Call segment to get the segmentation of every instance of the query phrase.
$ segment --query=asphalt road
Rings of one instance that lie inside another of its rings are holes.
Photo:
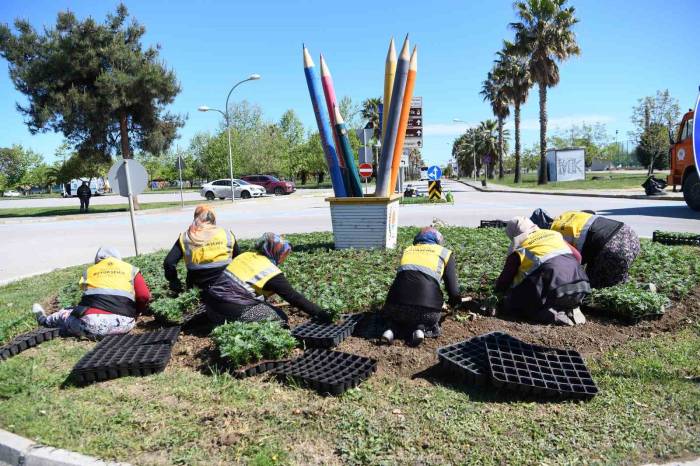
[[[399,225],[427,225],[437,218],[449,224],[464,226],[478,226],[481,219],[507,219],[517,215],[530,215],[533,209],[540,207],[555,215],[565,210],[576,209],[592,209],[602,214],[629,224],[642,236],[650,236],[655,229],[700,233],[700,216],[686,207],[683,202],[500,193],[481,193],[459,183],[445,182],[445,189],[455,193],[455,205],[407,205],[400,207]],[[125,212],[84,217],[44,218],[0,223],[1,244],[0,283],[60,268],[89,262],[100,245],[113,245],[125,255],[133,255],[134,249],[129,217]],[[266,231],[292,233],[331,230],[330,212],[324,197],[330,195],[330,191],[304,190],[291,195],[238,201],[234,204],[222,201],[216,203],[219,224],[232,229],[240,239],[256,237]],[[136,218],[140,252],[148,252],[171,247],[178,235],[191,221],[194,205],[184,208],[158,212],[148,211],[139,212]],[[170,197],[165,200],[179,200],[179,193],[156,195]]]

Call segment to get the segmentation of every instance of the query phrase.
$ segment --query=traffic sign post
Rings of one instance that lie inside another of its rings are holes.
[[[180,155],[178,155],[178,157],[176,161],[176,166],[179,172],[179,179],[181,203],[181,207],[184,208],[183,182],[182,177],[182,171],[184,168],[184,161]]]
[[[369,194],[368,193],[368,180],[372,175],[373,169],[371,164],[367,163],[363,163],[359,165],[359,175],[364,178],[365,182],[365,195]]]
[[[144,167],[138,161],[131,159],[123,159],[115,163],[110,169],[108,173],[108,178],[115,193],[128,198],[131,224],[135,250],[135,256],[139,255],[137,236],[134,218],[134,209],[133,196],[142,193],[146,186],[148,179],[148,175]]]
[[[438,180],[434,180],[429,182],[429,199],[431,200],[438,199],[438,200],[442,198],[441,182]]]
[[[429,180],[433,180],[434,181],[439,180],[442,176],[442,172],[439,166],[434,165],[430,167],[429,167],[427,171],[427,175]]]
[[[406,129],[404,144],[404,149],[418,149],[422,148],[423,128],[423,115],[422,108],[423,106],[422,97],[418,96],[411,99],[411,107],[409,111],[409,117]]]

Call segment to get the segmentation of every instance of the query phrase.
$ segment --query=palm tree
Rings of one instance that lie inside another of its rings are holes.
[[[494,120],[490,119],[480,122],[480,123],[477,129],[477,148],[480,153],[489,157],[490,161],[487,165],[487,174],[489,179],[493,179],[493,159],[498,151],[498,123]]]
[[[547,99],[547,88],[557,85],[560,79],[557,61],[562,61],[580,53],[580,49],[578,45],[572,27],[579,21],[575,16],[575,7],[565,7],[566,0],[528,0],[515,2],[515,9],[520,21],[509,25],[516,31],[515,48],[520,55],[528,57],[532,78],[538,85],[539,90],[540,124],[540,166],[538,184],[547,184],[546,167],[546,141],[547,119],[546,107]]]
[[[520,139],[521,105],[525,103],[532,83],[530,75],[528,59],[514,53],[515,47],[512,43],[505,40],[503,50],[499,51],[494,70],[494,74],[496,78],[501,84],[502,89],[509,103],[513,105],[514,109],[515,141],[515,167],[514,182],[518,184],[521,180],[521,148]]]
[[[498,153],[499,179],[502,179],[504,175],[503,168],[503,125],[504,121],[509,115],[509,108],[507,95],[505,94],[502,81],[496,75],[494,69],[487,74],[487,79],[483,81],[481,93],[483,100],[489,102],[492,108],[492,112],[497,119],[498,131]]]
[[[378,139],[381,139],[379,131],[380,125],[379,106],[383,100],[380,98],[369,98],[364,100],[362,104],[361,115],[363,119],[367,121],[365,128],[371,128],[375,130],[374,137]]]

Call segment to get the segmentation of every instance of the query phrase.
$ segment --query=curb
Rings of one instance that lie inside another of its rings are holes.
[[[454,180],[460,183],[472,188],[480,192],[506,193],[521,194],[548,195],[564,196],[583,197],[610,198],[644,200],[667,201],[677,201],[684,202],[683,197],[651,196],[632,194],[628,195],[624,194],[612,194],[590,193],[586,193],[550,191],[541,191],[517,189],[500,189],[484,188],[475,183],[459,180]]]
[[[7,464],[11,466],[131,466],[127,463],[106,462],[93,457],[65,450],[41,445],[30,440],[7,431],[0,429],[0,464]]]

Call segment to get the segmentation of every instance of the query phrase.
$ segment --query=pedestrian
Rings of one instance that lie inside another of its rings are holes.
[[[76,193],[80,201],[80,213],[87,213],[89,205],[90,199],[92,195],[91,189],[87,181],[83,181],[80,187],[78,188]]]
[[[560,233],[552,230],[541,229],[530,220],[524,217],[516,217],[506,223],[506,234],[512,240],[504,267],[496,282],[495,288],[497,292],[505,293],[504,309],[508,312],[531,318],[542,323],[562,325],[572,325],[585,323],[585,318],[579,307],[584,298],[591,292],[588,278],[580,265],[580,256],[577,250],[566,242]]]
[[[457,278],[455,257],[451,251],[443,246],[443,235],[434,227],[424,227],[415,237],[412,245],[405,249],[395,278],[390,288],[381,314],[386,323],[386,329],[382,336],[382,342],[389,344],[393,342],[395,328],[406,329],[411,336],[410,342],[414,345],[418,345],[427,337],[437,338],[441,333],[440,324],[444,300],[440,282],[444,282],[449,304],[454,306],[461,304],[461,300]]]
[[[80,285],[83,291],[82,299],[76,307],[62,309],[50,315],[46,314],[41,304],[35,303],[32,310],[39,325],[46,327],[58,327],[62,335],[95,338],[100,338],[108,335],[128,333],[135,325],[137,316],[144,311],[151,298],[150,291],[142,275],[137,268],[122,260],[119,251],[111,247],[99,247],[93,265],[88,267],[80,280]]]
[[[255,244],[254,251],[245,252],[235,257],[216,281],[202,293],[208,317],[216,325],[229,321],[249,322],[271,320],[287,322],[287,315],[281,310],[265,301],[275,293],[292,305],[319,321],[326,322],[330,320],[329,313],[310,301],[292,287],[279,267],[286,259],[291,252],[291,245],[279,235],[268,231],[260,237]]]
[[[170,288],[174,292],[179,293],[183,288],[177,272],[177,263],[183,258],[187,269],[186,284],[187,288],[194,286],[205,288],[216,280],[233,258],[239,254],[240,250],[233,233],[216,225],[216,214],[210,206],[202,204],[196,207],[193,220],[187,230],[181,233],[164,260],[164,273]]]
[[[561,233],[566,241],[575,247],[580,253],[592,288],[604,288],[627,282],[629,278],[629,270],[633,262],[640,252],[640,239],[631,227],[621,222],[597,215],[592,211],[567,211],[553,219],[550,228]]]

